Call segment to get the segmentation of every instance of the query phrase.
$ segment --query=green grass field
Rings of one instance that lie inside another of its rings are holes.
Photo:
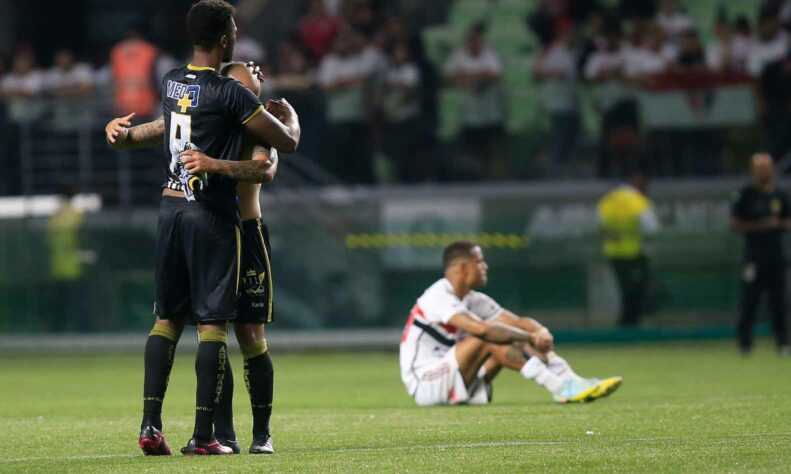
[[[625,375],[624,386],[610,398],[586,405],[562,406],[553,404],[545,390],[513,373],[503,373],[496,382],[492,406],[416,409],[400,384],[395,353],[275,354],[276,398],[273,425],[275,456],[183,457],[145,458],[136,446],[142,387],[142,354],[42,355],[0,355],[0,425],[5,436],[0,448],[0,472],[206,472],[281,471],[304,472],[458,471],[497,472],[551,471],[691,472],[764,471],[788,472],[791,467],[791,359],[778,359],[765,340],[763,345],[749,360],[738,356],[731,342],[604,346],[572,346],[561,352],[583,376]],[[174,448],[184,445],[192,431],[194,392],[193,355],[189,350],[179,352],[164,409],[165,434]],[[249,404],[241,379],[241,357],[232,353],[237,384],[235,404],[237,428],[244,449],[250,442]]]

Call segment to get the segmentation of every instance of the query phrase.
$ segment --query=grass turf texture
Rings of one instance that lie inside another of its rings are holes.
[[[458,471],[583,471],[660,472],[786,471],[791,467],[791,359],[778,359],[765,342],[749,359],[740,358],[731,342],[603,346],[571,346],[561,352],[581,374],[592,376],[624,374],[625,384],[610,398],[586,405],[556,406],[543,389],[512,372],[502,373],[495,384],[493,405],[482,407],[415,408],[399,381],[396,353],[310,354],[275,354],[276,396],[273,429],[276,452],[275,456],[183,457],[144,457],[136,445],[141,408],[142,354],[129,354],[0,356],[0,425],[5,438],[0,448],[0,472],[235,472],[256,470],[305,472]],[[191,436],[194,393],[193,354],[188,349],[178,353],[164,410],[165,435],[175,451]],[[245,452],[249,444],[251,423],[238,352],[233,351],[237,432]]]

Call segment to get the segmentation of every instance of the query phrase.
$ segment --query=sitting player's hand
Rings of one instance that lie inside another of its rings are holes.
[[[134,112],[124,117],[116,118],[110,121],[105,128],[107,142],[112,145],[116,143],[116,141],[122,142],[126,139],[128,132],[128,127],[132,126],[131,119],[135,114]]]
[[[265,105],[266,110],[280,121],[285,123],[289,118],[296,116],[296,113],[292,106],[283,98],[280,99],[267,101]]]
[[[210,173],[215,172],[215,166],[219,160],[210,157],[201,151],[195,150],[185,150],[180,153],[182,164],[183,162],[184,167],[190,174],[195,175],[202,173]]]
[[[554,339],[551,333],[545,327],[540,329],[533,334],[535,339],[534,345],[535,349],[543,353],[549,352],[553,349]]]

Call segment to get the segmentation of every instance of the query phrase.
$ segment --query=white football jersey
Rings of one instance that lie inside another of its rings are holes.
[[[429,287],[418,299],[412,310],[403,333],[400,346],[400,365],[402,379],[410,395],[414,393],[421,372],[442,358],[462,336],[457,328],[447,323],[453,316],[463,312],[474,318],[485,320],[499,316],[503,308],[487,295],[476,291],[471,291],[461,299],[456,295],[450,282],[446,279],[442,278]]]

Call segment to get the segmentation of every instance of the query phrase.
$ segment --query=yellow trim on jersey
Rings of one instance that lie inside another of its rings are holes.
[[[267,273],[269,297],[268,298],[268,310],[267,321],[268,323],[272,321],[273,305],[273,279],[272,277],[270,260],[267,248],[263,237],[262,230],[262,225],[260,219],[258,222],[258,233],[260,242],[264,253]]]
[[[254,111],[244,120],[242,122],[243,125],[250,121],[250,120],[263,111],[264,107],[261,105]]]
[[[239,226],[235,226],[236,249],[237,261],[236,259],[237,266],[236,271],[237,269],[236,276],[236,293],[239,294],[239,290],[241,267],[241,237],[240,230]]]
[[[191,64],[187,64],[187,69],[193,71],[202,71],[207,70],[216,71],[216,69],[211,67],[203,67],[195,66]]]

